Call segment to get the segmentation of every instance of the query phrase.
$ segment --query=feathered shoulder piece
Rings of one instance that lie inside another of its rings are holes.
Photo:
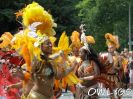
[[[118,49],[120,45],[119,44],[118,36],[110,34],[111,33],[106,33],[105,36],[107,46],[114,46]]]

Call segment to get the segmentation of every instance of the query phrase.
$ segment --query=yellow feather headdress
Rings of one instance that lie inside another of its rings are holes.
[[[113,46],[118,49],[120,47],[119,43],[118,36],[110,34],[111,33],[106,33],[105,36],[107,46]]]
[[[36,2],[32,2],[34,3],[28,5],[27,7],[23,9],[23,17],[22,15],[23,19],[23,24],[27,27],[33,23],[36,22],[41,22],[42,24],[37,27],[37,30],[39,30],[41,34],[52,35],[52,36],[55,35],[55,31],[54,31],[53,27],[56,27],[57,26],[52,17],[44,8],[37,3]]]
[[[16,39],[14,42],[13,47],[18,50],[20,54],[24,54],[25,50],[27,49],[28,54],[31,59],[32,60],[35,55],[39,60],[41,60],[40,55],[41,51],[39,47],[40,44],[45,41],[46,38],[48,38],[48,36],[52,36],[56,33],[55,32],[53,28],[54,27],[56,27],[56,23],[54,23],[54,21],[51,15],[45,10],[44,9],[44,8],[37,3],[35,2],[33,2],[33,3],[26,6],[27,7],[23,9],[21,13],[22,13],[23,23],[25,27],[25,30],[24,28],[23,33],[18,33],[15,35],[15,39]]]

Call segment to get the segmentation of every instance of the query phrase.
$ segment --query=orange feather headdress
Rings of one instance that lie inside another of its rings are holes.
[[[93,36],[86,36],[87,42],[90,44],[95,44],[95,40]]]
[[[10,32],[6,32],[3,34],[2,35],[0,39],[3,41],[0,43],[0,48],[4,48],[8,46],[8,44],[9,46],[11,41],[13,37],[13,36]]]
[[[110,34],[111,33],[106,33],[105,36],[107,46],[110,47],[108,46],[113,46],[118,49],[120,46],[118,38],[118,36]]]
[[[73,31],[71,37],[70,38],[72,42],[70,46],[71,46],[72,49],[75,48],[79,49],[81,47],[80,36],[79,32],[75,31]]]

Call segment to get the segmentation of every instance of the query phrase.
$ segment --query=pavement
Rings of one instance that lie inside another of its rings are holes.
[[[64,92],[64,90],[60,98],[58,99],[74,99],[73,95],[70,91]]]

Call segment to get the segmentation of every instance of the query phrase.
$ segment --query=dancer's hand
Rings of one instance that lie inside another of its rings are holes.
[[[8,91],[12,88],[12,85],[10,85],[6,87],[5,90]]]
[[[84,86],[80,83],[79,82],[76,86],[80,88],[84,88],[86,86]]]
[[[84,75],[84,71],[83,70],[80,66],[78,69],[78,74],[79,76],[83,76]]]
[[[60,56],[63,56],[64,52],[65,51],[61,50],[59,52]]]

